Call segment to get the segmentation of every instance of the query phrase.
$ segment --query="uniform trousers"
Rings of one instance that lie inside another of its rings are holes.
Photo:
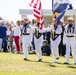
[[[54,40],[53,41],[51,37],[51,45],[52,55],[54,56],[54,60],[55,62],[57,57],[58,58],[59,57],[58,48],[59,45],[61,40],[61,36],[59,36]]]
[[[69,62],[70,50],[73,57],[73,63],[76,63],[76,55],[75,44],[76,44],[75,41],[75,37],[66,37],[66,62],[70,63]]]
[[[34,41],[35,45],[36,53],[38,57],[38,61],[40,59],[42,59],[42,55],[41,48],[43,40],[43,35],[41,35],[41,37],[37,39],[34,35]]]
[[[23,49],[24,54],[24,58],[28,59],[28,47],[31,41],[30,35],[23,35],[22,37]]]

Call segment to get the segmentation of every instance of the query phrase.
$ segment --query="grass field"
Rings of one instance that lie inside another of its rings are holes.
[[[19,54],[5,53],[0,52],[0,75],[76,75],[76,65],[73,65],[72,62],[72,58],[70,58],[70,64],[69,65],[65,65],[62,63],[66,60],[65,59],[64,57],[60,57],[60,58],[57,63],[53,63],[53,61],[52,63],[53,57],[51,57],[43,56],[43,61],[41,62],[36,62],[37,58],[37,56],[35,55],[29,55],[29,59],[32,61],[24,61],[23,58],[23,54]]]

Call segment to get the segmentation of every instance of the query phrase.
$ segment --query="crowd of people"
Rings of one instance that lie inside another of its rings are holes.
[[[56,22],[55,18],[54,20],[53,18],[53,25],[47,25],[47,27],[46,29],[43,25],[42,29],[40,29],[40,20],[38,19],[34,19],[31,21],[30,22],[28,17],[25,17],[23,21],[18,20],[15,25],[12,21],[11,23],[9,22],[5,22],[4,20],[0,20],[0,51],[7,52],[15,53],[17,54],[24,53],[24,60],[29,60],[28,57],[28,53],[36,53],[38,58],[37,62],[38,61],[42,61],[42,55],[45,55],[50,56],[50,54],[52,54],[54,58],[53,62],[54,61],[55,62],[59,59],[59,55],[65,56],[66,58],[66,62],[63,64],[69,64],[69,59],[70,55],[73,56],[73,63],[76,64],[76,48],[75,50],[76,44],[75,45],[76,41],[76,37],[75,39],[76,33],[76,27],[75,25],[72,17],[68,17],[67,21],[68,22],[64,23],[61,21],[59,25],[56,27],[55,28]]]

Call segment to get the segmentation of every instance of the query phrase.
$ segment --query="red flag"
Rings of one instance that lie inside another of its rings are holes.
[[[44,24],[44,20],[42,12],[42,7],[41,0],[31,0],[30,7],[31,5],[34,9],[34,16],[39,19],[40,19],[40,29],[42,29],[42,27]]]

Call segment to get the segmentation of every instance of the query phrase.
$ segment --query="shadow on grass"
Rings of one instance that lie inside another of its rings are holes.
[[[57,67],[54,65],[50,62],[41,61],[43,62],[41,63],[46,63],[47,64],[51,67]]]
[[[76,69],[76,67],[74,66],[66,66],[69,68]]]
[[[50,67],[57,67],[55,65],[49,64]]]
[[[49,65],[51,67],[56,67],[54,64],[53,66],[51,62],[42,61],[38,62],[38,61],[29,60],[29,62],[33,62],[40,63],[45,63]]]
[[[66,64],[59,62],[55,62],[58,64],[64,65],[68,65],[68,66],[73,64]]]
[[[41,61],[39,62],[40,61],[29,60],[27,61],[32,62],[41,63],[52,64],[52,62]],[[26,61],[25,59],[24,61]]]
[[[43,63],[47,63],[48,64],[52,62],[40,61],[36,61],[30,60],[30,62],[34,62]]]
[[[63,63],[59,62],[57,62],[55,63],[63,65]]]

